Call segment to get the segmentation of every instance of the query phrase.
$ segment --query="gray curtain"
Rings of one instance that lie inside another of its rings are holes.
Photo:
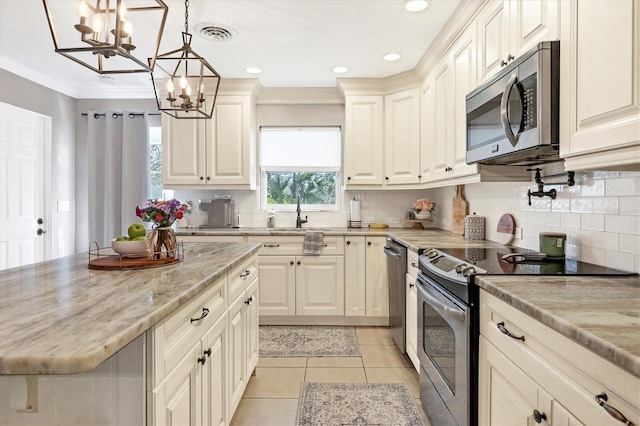
[[[126,234],[127,229],[132,223],[141,221],[135,215],[136,206],[144,206],[151,193],[149,144],[148,135],[148,116],[146,112],[141,115],[127,111],[119,112],[112,111],[100,112],[88,111],[88,136],[89,180],[88,184],[89,222],[89,233],[90,241],[96,241],[100,247],[109,247],[111,239]]]

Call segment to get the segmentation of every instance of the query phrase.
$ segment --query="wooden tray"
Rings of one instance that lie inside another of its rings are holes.
[[[430,219],[415,219],[411,220],[405,220],[405,222],[410,223],[412,223],[412,229],[424,230],[425,229],[423,225],[422,226],[422,222],[431,222],[434,220]]]
[[[132,258],[126,257],[122,257],[118,255],[97,257],[89,260],[88,269],[107,270],[134,269],[141,269],[159,267],[177,263],[183,261],[183,256],[179,256],[176,258],[150,259],[143,257]]]

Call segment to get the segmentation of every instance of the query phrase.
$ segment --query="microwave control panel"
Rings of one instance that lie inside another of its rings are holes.
[[[537,127],[537,100],[536,79],[536,75],[533,75],[520,83],[520,88],[522,95],[523,114],[522,121],[522,131],[526,131]]]

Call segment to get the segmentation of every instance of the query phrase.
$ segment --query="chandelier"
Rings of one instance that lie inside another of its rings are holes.
[[[192,36],[189,32],[189,0],[185,0],[185,30],[182,34],[182,47],[178,49],[157,56],[152,78],[158,109],[167,114],[179,119],[199,119],[212,117],[220,81],[220,76],[212,66],[201,56],[194,52],[191,46]]]
[[[162,0],[126,0],[106,0],[53,1],[43,0],[45,10],[56,52],[100,74],[132,73],[137,72],[149,72],[153,69],[169,8]],[[134,40],[134,28],[138,38]],[[73,16],[77,17],[71,24]]]

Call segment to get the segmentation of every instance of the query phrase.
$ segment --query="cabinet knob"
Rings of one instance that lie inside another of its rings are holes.
[[[501,67],[503,67],[507,65],[507,62],[505,60],[501,60],[500,65],[501,63]]]
[[[37,220],[37,224],[41,225],[42,223],[43,225],[44,221],[42,218],[38,218]]]
[[[206,179],[208,181],[210,181],[211,179],[208,175]]]
[[[42,235],[46,233],[46,231],[41,228],[38,228],[37,231],[37,235]]]
[[[302,263],[299,261],[297,261],[296,264],[299,265]]]
[[[253,301],[253,296],[249,297],[247,300],[246,299],[244,303],[248,305],[250,305]]]
[[[534,419],[536,423],[541,423],[543,419],[544,420],[546,421],[547,419],[547,417],[545,413],[541,413],[539,410],[535,409],[534,409],[533,413]]]
[[[199,179],[202,181],[204,180],[204,177],[202,176],[201,175]]]
[[[422,175],[418,175],[418,178],[421,179],[422,177]]]
[[[507,61],[511,61],[516,58],[511,54],[509,53],[507,57]]]
[[[368,243],[367,241],[367,245],[370,246],[372,246],[370,245],[372,244],[370,240]]]
[[[202,364],[203,365],[207,364],[206,363],[206,358],[203,354],[203,356],[198,358],[197,361],[197,362]]]
[[[349,245],[352,243],[348,240],[347,242],[346,240],[346,244]]]
[[[205,353],[204,354],[208,356],[206,357],[210,357],[212,352],[211,348],[209,348],[203,352]]]
[[[387,177],[386,175],[385,180],[387,180],[388,182],[389,178],[388,175]]]
[[[348,180],[350,181],[352,179],[351,176],[348,176],[347,179]]]
[[[414,287],[414,283],[409,283],[409,287],[412,288]]]
[[[290,261],[290,265],[294,265],[294,261]]]

